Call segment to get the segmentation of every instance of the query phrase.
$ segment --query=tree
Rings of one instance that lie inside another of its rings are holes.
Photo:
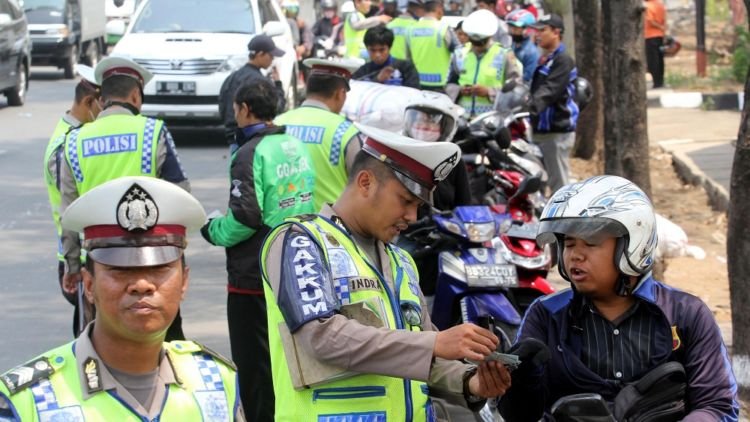
[[[602,45],[601,9],[599,0],[573,0],[573,9],[575,25],[575,54],[579,76],[586,78],[591,84],[594,95],[587,107],[580,113],[576,133],[576,143],[572,153],[575,158],[591,159],[597,151],[603,148],[603,121],[604,117],[603,98],[604,87],[602,77],[603,54]]]
[[[607,91],[604,103],[604,131],[605,173],[622,176],[634,182],[645,192],[650,195],[649,151],[647,133],[647,106],[644,55],[643,18],[644,8],[642,0],[620,0],[616,1],[602,1],[602,16],[604,71],[603,81]]]
[[[747,210],[750,205],[750,70],[746,77],[744,92],[744,103],[733,162],[730,183],[730,199],[728,211],[728,227],[727,246],[728,270],[732,317],[732,341],[733,369],[738,382],[741,395],[750,399],[750,338],[748,334],[750,327],[750,273],[750,214]],[[750,0],[744,0],[746,6],[750,11]]]

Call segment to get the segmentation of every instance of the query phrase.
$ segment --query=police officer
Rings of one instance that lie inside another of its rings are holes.
[[[394,33],[394,41],[391,50],[391,54],[394,58],[405,61],[408,57],[406,42],[410,28],[414,24],[424,15],[424,5],[422,0],[409,0],[405,12],[395,18],[385,26]]]
[[[350,120],[338,114],[343,107],[349,87],[348,83],[354,71],[361,65],[361,61],[349,59],[334,62],[320,59],[307,59],[303,63],[311,69],[306,91],[307,97],[300,107],[282,114],[274,120],[274,124],[286,126],[287,133],[304,142],[313,160],[316,177],[314,196],[316,211],[325,203],[334,201],[343,190],[346,183],[348,172],[360,147],[360,143],[357,129]]]
[[[372,0],[352,0],[356,10],[348,15],[344,24],[344,38],[346,49],[345,57],[350,58],[354,58],[367,59],[367,52],[364,43],[364,36],[367,29],[383,24],[386,24],[393,19],[387,15],[378,15],[369,17],[365,17],[370,11],[372,4]]]
[[[100,62],[95,69],[95,79],[101,86],[104,109],[94,121],[70,132],[66,137],[64,150],[65,159],[60,168],[61,202],[60,207],[61,213],[78,197],[100,184],[118,177],[140,175],[160,178],[177,184],[189,191],[189,183],[180,163],[173,140],[163,121],[139,115],[143,100],[143,87],[152,79],[152,73],[127,58],[109,57]],[[63,277],[63,288],[69,294],[75,294],[80,276],[80,243],[78,233],[62,232],[62,249],[66,264],[66,273]],[[179,314],[167,339],[183,339]]]
[[[228,283],[227,313],[232,357],[238,368],[241,396],[248,419],[255,421],[273,420],[274,402],[268,343],[266,307],[260,274],[259,256],[263,240],[272,228],[288,217],[317,211],[312,200],[315,178],[312,160],[303,143],[286,133],[284,126],[274,126],[271,121],[276,115],[276,91],[269,80],[255,79],[240,87],[235,96],[234,108],[236,120],[242,131],[238,150],[232,155],[230,170],[229,204],[227,214],[210,220],[201,231],[205,239],[214,245],[226,247]]]
[[[428,90],[443,91],[446,85],[451,61],[451,55],[454,50],[461,47],[451,27],[446,22],[441,22],[444,12],[444,7],[441,0],[429,0],[424,3],[425,16],[412,25],[408,33],[407,42],[407,51],[419,74],[421,89]]]
[[[54,349],[0,376],[0,421],[44,421],[239,420],[245,420],[238,402],[235,370],[231,363],[196,343],[187,341],[164,342],[167,329],[175,317],[188,286],[189,271],[184,259],[187,232],[198,229],[206,219],[199,201],[172,183],[149,177],[123,177],[93,188],[68,207],[62,218],[63,228],[84,233],[88,259],[82,272],[86,297],[97,306],[97,317],[75,341]]]
[[[58,277],[61,289],[66,300],[74,306],[73,328],[74,336],[78,335],[83,327],[79,327],[79,305],[76,295],[66,293],[62,288],[62,282],[65,269],[64,257],[61,251],[60,238],[62,234],[59,211],[61,199],[59,173],[58,169],[64,157],[62,146],[69,131],[96,119],[102,107],[100,101],[101,90],[95,79],[94,71],[91,67],[83,65],[76,65],[76,71],[82,77],[75,89],[75,97],[72,107],[60,118],[47,146],[44,157],[44,168],[43,172],[54,223],[56,228],[57,238]]]
[[[273,369],[277,420],[321,420],[324,414],[331,420],[348,420],[354,417],[371,420],[433,420],[434,414],[426,391],[475,409],[484,405],[484,397],[500,396],[509,387],[510,376],[506,368],[495,361],[483,361],[497,346],[498,338],[487,330],[471,324],[463,324],[441,332],[435,331],[420,291],[416,268],[410,256],[389,242],[414,219],[420,203],[429,201],[436,183],[445,177],[460,159],[460,149],[453,143],[425,143],[386,131],[357,125],[367,139],[358,155],[345,190],[334,205],[325,205],[320,215],[311,215],[290,219],[270,233],[265,242],[261,258],[269,321],[269,341]],[[456,361],[465,358],[481,361],[479,368]]]
[[[458,85],[458,104],[462,106],[468,116],[474,116],[491,110],[497,93],[507,81],[519,78],[519,73],[517,63],[511,51],[492,39],[492,35],[497,31],[497,19],[493,12],[486,10],[477,10],[469,15],[464,21],[462,27],[470,39],[470,44],[464,47],[462,62],[452,67],[448,82]]]

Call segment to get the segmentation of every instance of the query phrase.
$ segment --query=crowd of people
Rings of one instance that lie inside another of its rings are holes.
[[[75,340],[0,375],[0,421],[165,420],[337,421],[438,420],[446,417],[432,405],[438,399],[477,412],[490,402],[509,421],[533,421],[549,415],[556,399],[578,393],[598,393],[617,410],[624,390],[631,392],[627,400],[646,406],[627,386],[649,375],[674,381],[674,393],[638,410],[689,421],[738,420],[737,387],[718,326],[702,300],[655,281],[651,275],[657,239],[652,201],[633,182],[614,176],[599,176],[570,184],[568,159],[579,110],[575,100],[577,69],[562,41],[563,20],[523,2],[499,15],[494,0],[481,0],[455,28],[441,22],[444,15],[463,16],[462,2],[410,0],[404,10],[387,0],[374,9],[370,0],[354,0],[352,11],[340,20],[335,2],[321,0],[322,18],[311,28],[298,17],[299,3],[287,0],[281,3],[296,34],[297,54],[306,70],[305,100],[298,106],[287,103],[276,73],[265,71],[282,52],[267,35],[255,35],[248,45],[248,63],[227,78],[218,101],[231,153],[226,214],[208,217],[192,194],[174,142],[165,122],[139,114],[152,73],[129,59],[108,57],[92,69],[81,65],[72,108],[59,121],[44,156],[44,173],[58,236],[59,283],[65,298],[76,307],[73,325]],[[467,322],[439,332],[431,321],[427,293],[436,262],[417,262],[393,241],[423,214],[473,203],[459,146],[453,140],[457,125],[456,105],[469,117],[490,110],[505,85],[530,84],[528,104],[535,141],[543,151],[552,194],[540,217],[538,242],[556,244],[559,272],[572,288],[534,302],[528,310],[511,351],[521,362],[512,370],[492,357],[500,341],[494,332]],[[179,309],[191,278],[185,255],[187,233],[198,230],[206,241],[226,249],[228,325],[231,361],[184,336]],[[411,87],[421,91],[404,111],[405,127],[393,132],[357,123],[340,114],[353,80]],[[340,25],[347,58],[310,58],[313,37],[333,34]]]

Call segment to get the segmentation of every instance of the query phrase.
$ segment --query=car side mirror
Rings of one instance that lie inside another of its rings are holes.
[[[119,19],[115,19],[108,22],[105,27],[106,29],[106,33],[111,35],[120,36],[124,35],[126,31],[126,24],[124,20]]]
[[[0,25],[5,25],[13,21],[12,17],[8,14],[2,13],[1,15],[0,13]]]
[[[114,5],[119,8],[119,7],[123,6],[124,2],[124,0],[114,0]]]
[[[279,21],[268,21],[263,27],[263,33],[271,37],[279,36],[284,34],[286,29],[287,24]]]

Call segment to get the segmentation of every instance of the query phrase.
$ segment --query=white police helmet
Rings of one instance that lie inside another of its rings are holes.
[[[421,91],[421,94],[411,99],[405,110],[405,114],[404,135],[420,140],[427,141],[451,141],[457,129],[458,117],[463,112],[463,108],[453,103],[447,95],[441,93],[430,91]],[[427,139],[417,133],[420,129],[418,122],[425,119],[429,119],[440,124],[440,131],[434,139]]]
[[[462,24],[462,29],[468,36],[471,40],[481,40],[489,38],[495,35],[498,30],[498,19],[495,14],[488,10],[480,9],[469,14]]]
[[[657,241],[655,217],[652,204],[646,194],[632,182],[621,177],[608,175],[592,177],[581,182],[567,185],[559,189],[548,202],[541,215],[537,243],[544,244],[558,241],[558,255],[561,264],[564,245],[562,241],[564,234],[596,243],[611,237],[618,238],[615,254],[615,262],[621,273],[630,276],[639,276],[649,272],[653,264]],[[559,265],[560,274],[569,281],[563,265]]]

